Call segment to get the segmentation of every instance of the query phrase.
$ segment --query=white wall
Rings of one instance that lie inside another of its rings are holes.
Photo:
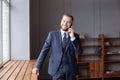
[[[29,25],[30,27],[29,22],[29,0],[11,0],[11,15],[10,13],[11,17],[11,21],[10,19],[11,23],[11,59],[14,60],[29,60],[30,58],[30,45],[29,36],[30,38],[29,33]]]

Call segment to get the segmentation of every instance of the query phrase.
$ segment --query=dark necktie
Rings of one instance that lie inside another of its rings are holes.
[[[62,46],[64,50],[67,44],[67,40],[66,33],[64,33],[63,41],[62,42]]]

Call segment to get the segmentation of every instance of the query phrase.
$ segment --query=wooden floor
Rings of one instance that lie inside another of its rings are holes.
[[[33,68],[36,61],[37,60],[14,60],[7,62],[0,70],[0,80],[37,80],[37,76],[31,73],[32,69]]]

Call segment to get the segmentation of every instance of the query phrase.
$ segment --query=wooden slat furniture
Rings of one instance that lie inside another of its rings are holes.
[[[3,66],[4,67],[0,69],[0,80],[37,80],[37,75],[33,74],[32,74],[31,70],[32,72],[32,68],[33,68],[36,61],[37,60],[12,60],[8,62]]]

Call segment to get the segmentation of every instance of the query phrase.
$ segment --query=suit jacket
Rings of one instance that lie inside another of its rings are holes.
[[[62,46],[62,38],[60,30],[55,31],[49,32],[48,36],[45,42],[38,58],[36,66],[39,70],[40,69],[47,54],[50,48],[51,48],[51,53],[49,61],[48,72],[49,74],[53,76],[57,71],[60,65],[61,60],[63,55]],[[75,53],[80,54],[82,50],[80,45],[80,41],[79,34],[78,36],[75,32],[75,39],[74,41],[70,41],[70,39],[66,47],[65,52],[66,53],[68,54],[68,60],[70,68],[70,71],[74,74],[76,75],[78,72],[78,68],[76,59],[75,54]]]

